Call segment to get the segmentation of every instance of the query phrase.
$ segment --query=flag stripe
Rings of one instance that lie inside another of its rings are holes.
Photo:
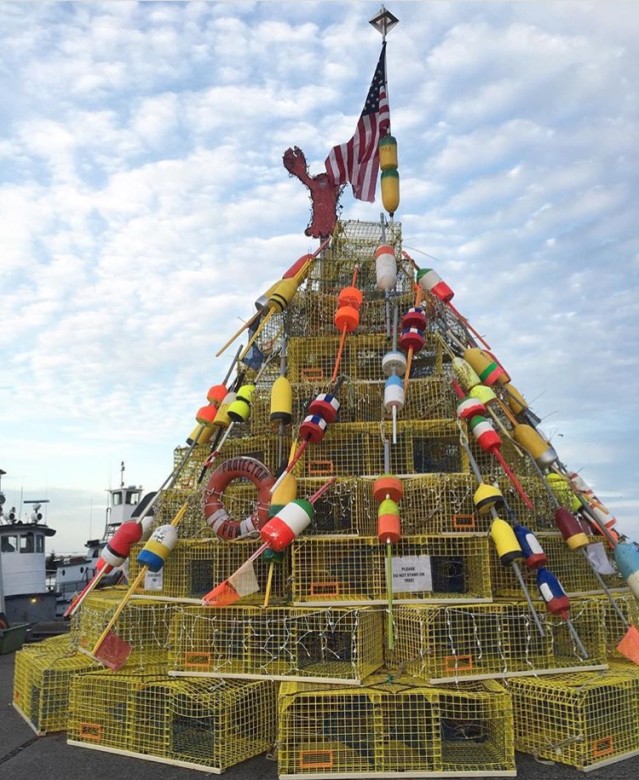
[[[380,138],[390,132],[390,115],[386,89],[385,60],[385,41],[380,56],[362,113],[357,124],[353,137],[346,143],[333,147],[325,161],[326,170],[330,180],[337,185],[351,182],[354,198],[370,202],[374,202],[379,166],[379,158],[378,145]]]

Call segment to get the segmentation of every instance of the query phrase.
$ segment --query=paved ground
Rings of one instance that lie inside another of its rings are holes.
[[[207,775],[196,770],[177,768],[165,765],[67,745],[64,733],[38,737],[11,706],[13,682],[14,654],[0,655],[0,780],[129,780],[193,780]],[[560,764],[550,765],[536,761],[530,756],[517,754],[518,778],[525,780],[576,780],[584,775],[575,769]],[[224,772],[224,780],[277,780],[277,762],[261,757],[243,763]],[[637,780],[639,776],[639,756],[587,773],[592,780]],[[408,775],[404,780],[412,780]]]

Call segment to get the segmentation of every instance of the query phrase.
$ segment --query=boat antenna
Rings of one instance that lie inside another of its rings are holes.
[[[125,465],[124,461],[121,461],[120,472],[121,479],[120,486],[120,487],[124,487],[124,479]]]
[[[398,24],[399,20],[382,5],[378,14],[368,22],[382,35],[383,42],[385,42],[387,33]]]

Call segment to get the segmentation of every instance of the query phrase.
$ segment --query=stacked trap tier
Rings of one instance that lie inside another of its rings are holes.
[[[364,687],[319,686],[308,683],[283,683],[280,689],[279,704],[278,763],[280,778],[303,777],[339,778],[457,776],[480,773],[485,776],[515,776],[512,713],[510,695],[495,681],[462,684],[453,688],[437,688],[415,684],[411,679],[372,677]]]
[[[383,665],[383,633],[381,612],[368,609],[324,609],[320,610],[275,608],[266,610],[255,607],[233,607],[218,609],[199,607],[183,607],[176,614],[172,625],[169,674],[173,676],[213,676],[217,677],[314,680],[318,682],[348,681],[357,685]]]
[[[78,677],[71,686],[68,734],[70,744],[175,764],[219,772],[269,749],[275,741],[276,705],[276,689],[273,683],[265,681],[215,680],[176,680],[103,672],[90,673],[81,681]]]
[[[469,325],[432,293],[423,293],[424,346],[413,355],[404,404],[394,416],[385,406],[384,357],[394,349],[393,328],[416,303],[415,267],[402,250],[401,225],[358,222],[339,222],[329,247],[319,255],[283,311],[271,311],[254,344],[265,359],[260,368],[243,365],[241,384],[255,383],[248,420],[212,423],[203,443],[176,446],[171,458],[178,477],[158,496],[153,524],[157,528],[181,517],[177,541],[159,572],[146,571],[137,590],[112,630],[132,651],[121,670],[104,672],[90,655],[127,589],[96,590],[81,607],[65,645],[39,654],[26,647],[16,658],[15,704],[38,732],[68,728],[71,743],[216,772],[277,746],[280,777],[324,778],[514,776],[513,747],[586,769],[635,752],[638,672],[619,650],[628,623],[638,623],[637,601],[618,574],[600,536],[591,536],[587,552],[570,552],[555,523],[556,508],[572,506],[574,498],[563,478],[551,488],[535,463],[511,437],[513,421],[505,388],[497,383],[486,413],[500,437],[505,469],[493,452],[484,452],[466,422],[457,419],[456,358],[469,343]],[[253,458],[276,477],[301,444],[300,428],[314,399],[335,392],[340,409],[317,442],[309,441],[292,471],[298,499],[311,497],[330,481],[330,486],[315,502],[312,521],[278,558],[257,557],[249,577],[257,589],[225,607],[202,606],[202,598],[232,577],[262,544],[257,533],[229,542],[215,536],[203,509],[213,496],[236,522],[252,517],[267,504],[249,480],[234,478],[218,495],[212,474],[229,458]],[[500,518],[521,523],[535,533],[548,558],[547,565],[571,598],[570,618],[585,654],[562,616],[550,614],[522,557],[517,562],[544,635],[540,635],[513,567],[501,564],[490,535],[494,514],[475,497],[479,481],[500,490],[507,506],[497,508]],[[389,545],[378,539],[379,479],[390,474],[401,480],[400,538]],[[340,292],[354,283],[363,295],[357,328],[343,338],[333,322]],[[375,249],[384,241],[394,248],[398,282],[388,294],[376,287]],[[291,420],[271,419],[272,386],[284,374],[292,390]],[[585,555],[600,569],[623,617],[612,606]],[[142,572],[136,544],[128,561],[130,582]]]
[[[538,758],[561,762],[583,770],[590,770],[639,753],[639,732],[637,725],[639,714],[639,678],[635,667],[625,666],[623,670],[614,669],[596,674],[574,674],[540,678],[523,678],[510,681],[514,713],[516,749],[532,754]]]

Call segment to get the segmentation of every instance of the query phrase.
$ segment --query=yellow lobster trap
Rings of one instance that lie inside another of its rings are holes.
[[[283,779],[309,776],[317,778],[424,777],[465,776],[471,774],[490,776],[515,776],[511,698],[498,683],[491,681],[461,684],[453,688],[422,687],[409,679],[374,676],[361,688],[326,686],[289,682],[281,684],[279,702],[278,759],[279,776]]]
[[[581,656],[562,620],[550,617],[542,607],[537,613],[545,633],[544,638],[540,635],[525,602],[455,605],[400,605],[394,609],[395,643],[393,651],[387,651],[387,665],[433,684],[452,682],[457,680],[494,679],[533,675],[555,674],[559,672],[607,669],[606,652],[601,610],[596,603],[582,603],[574,609],[573,623],[588,653],[588,659]]]
[[[153,679],[97,671],[76,682],[71,687],[68,744],[218,773],[236,764],[265,752],[273,746],[276,734],[276,689],[273,683],[265,681],[209,680],[205,681]]]
[[[480,534],[463,534],[459,535],[406,537],[393,546],[393,598],[398,603],[425,600],[436,602],[479,602],[492,600],[488,560],[488,538]],[[310,604],[331,606],[380,604],[388,602],[384,573],[386,547],[375,537],[300,537],[292,550],[292,598],[296,605]]]
[[[70,685],[73,678],[101,668],[98,662],[75,651],[71,637],[55,638],[56,642],[50,645],[51,639],[41,645],[30,645],[15,654],[13,706],[38,735],[66,730],[67,724]]]
[[[637,724],[639,709],[639,678],[636,673],[626,673],[613,669],[597,674],[565,674],[541,678],[523,678],[510,681],[515,727],[515,748],[539,758],[560,762],[587,771],[639,754],[639,731]]]
[[[305,609],[234,607],[216,609],[210,608],[186,607],[177,611],[172,625],[169,675],[174,676],[313,680],[317,682],[349,682],[357,685],[383,665],[383,636],[382,613],[371,609]]]

